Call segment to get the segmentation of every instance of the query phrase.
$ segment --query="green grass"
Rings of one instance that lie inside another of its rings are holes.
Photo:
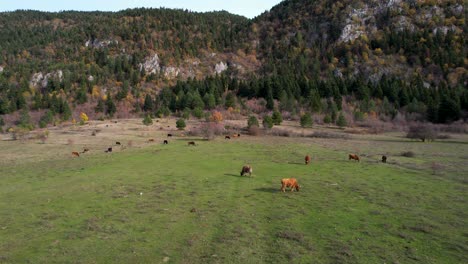
[[[185,141],[174,141],[167,145],[156,145],[141,149],[130,149],[108,155],[103,153],[86,155],[79,158],[60,158],[47,161],[26,161],[3,165],[0,170],[0,263],[162,263],[165,257],[169,263],[468,263],[468,250],[466,169],[460,169],[465,175],[452,175],[451,169],[441,175],[433,175],[429,168],[421,169],[419,164],[424,164],[424,156],[416,156],[414,168],[397,163],[383,164],[365,158],[359,163],[347,160],[347,152],[323,147],[308,139],[288,139],[274,138],[275,144],[268,144],[263,141],[199,141],[196,147],[188,147]],[[302,187],[300,192],[279,193],[280,179],[289,177],[297,178]],[[243,164],[253,165],[253,177],[239,176]],[[311,165],[303,166],[303,158],[308,152],[313,158]],[[409,158],[399,157],[406,165],[413,161]]]

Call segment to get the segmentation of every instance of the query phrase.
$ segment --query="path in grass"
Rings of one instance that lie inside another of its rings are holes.
[[[1,167],[0,173],[0,262],[32,262],[36,263],[65,262],[82,262],[157,263],[168,257],[172,263],[455,263],[467,262],[466,188],[450,178],[435,177],[427,172],[407,169],[392,165],[373,162],[352,162],[345,159],[347,153],[319,147],[311,141],[282,143],[281,138],[276,138],[275,144],[229,141],[200,141],[196,147],[190,147],[182,140],[138,150],[129,150],[109,155],[95,154],[79,158],[19,164]],[[300,193],[279,193],[280,178],[296,177],[302,186]],[[247,163],[254,166],[253,177],[240,177],[240,168]],[[312,164],[308,166],[302,164],[306,152],[313,156]]]

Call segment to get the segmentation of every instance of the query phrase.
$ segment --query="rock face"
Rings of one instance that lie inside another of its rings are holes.
[[[100,48],[107,47],[112,44],[118,45],[119,42],[116,40],[103,40],[101,41],[97,39],[92,40],[94,41],[88,40],[85,43],[85,47],[89,47]]]
[[[50,78],[54,78],[60,81],[60,83],[63,79],[63,74],[62,70],[59,70],[52,72],[45,74],[44,74],[41,72],[36,73],[32,76],[30,81],[30,85],[35,86],[39,86],[42,88],[46,87]]]
[[[215,65],[215,71],[218,75],[219,74],[227,70],[228,69],[228,65],[227,64],[223,62],[220,62]]]
[[[157,54],[155,54],[155,55],[151,57],[146,59],[143,63],[140,63],[140,71],[142,71],[144,69],[147,74],[155,74],[159,72],[161,68],[160,65],[160,60]]]
[[[178,67],[168,66],[161,66],[160,64],[160,60],[157,54],[153,55],[155,56],[149,57],[144,61],[145,62],[139,64],[140,66],[140,72],[144,69],[147,74],[155,74],[162,73],[165,78],[169,79],[173,79],[178,77],[180,73],[180,69]]]

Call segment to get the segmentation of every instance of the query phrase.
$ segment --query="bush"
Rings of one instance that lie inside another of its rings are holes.
[[[407,138],[414,139],[419,139],[423,142],[431,140],[433,141],[437,136],[437,132],[432,125],[426,124],[419,124],[417,125],[413,125],[409,127],[409,130],[407,134]]]
[[[281,124],[283,120],[281,113],[279,111],[275,110],[272,115],[272,121],[274,125],[281,125]]]
[[[344,113],[340,113],[339,118],[338,116],[337,124],[339,127],[343,127],[347,126],[347,121],[343,114]]]
[[[332,119],[331,119],[330,115],[327,114],[327,116],[326,114],[323,120],[323,121],[325,124],[329,124],[332,123]]]
[[[305,113],[302,117],[301,115],[300,123],[301,127],[312,127],[313,123],[313,121],[310,113]]]
[[[265,116],[263,119],[263,127],[266,129],[271,129],[273,126],[273,121],[272,117],[268,116]]]
[[[147,114],[143,120],[144,121],[142,121],[144,125],[148,126],[153,124],[153,122],[149,114]]]
[[[203,114],[203,109],[199,108],[195,108],[192,112],[192,115],[197,118],[199,119],[203,118],[204,112]]]
[[[249,134],[253,136],[257,136],[261,135],[261,131],[259,127],[257,125],[254,125],[250,126],[248,130]]]
[[[248,125],[247,123],[248,128],[253,127],[251,126],[255,126],[259,127],[259,123],[257,118],[254,116],[250,116],[248,120]]]
[[[182,118],[180,119],[178,119],[176,123],[176,127],[180,130],[184,130],[184,129],[186,126],[185,120]]]

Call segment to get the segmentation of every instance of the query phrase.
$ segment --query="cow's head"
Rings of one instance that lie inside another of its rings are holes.
[[[300,185],[296,185],[295,187],[296,191],[300,192],[299,191],[301,186]]]

